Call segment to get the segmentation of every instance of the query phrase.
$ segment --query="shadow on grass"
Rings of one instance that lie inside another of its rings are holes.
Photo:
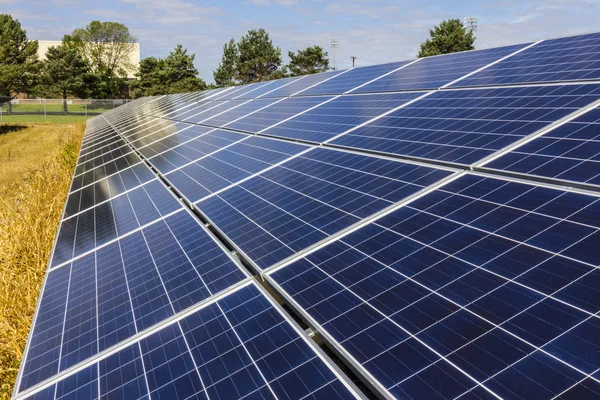
[[[19,131],[27,128],[27,126],[25,125],[8,125],[0,124],[0,135],[3,135],[8,133],[13,132]]]

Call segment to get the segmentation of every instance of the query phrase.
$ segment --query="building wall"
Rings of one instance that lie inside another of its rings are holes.
[[[127,78],[131,79],[135,78],[134,73],[135,73],[140,62],[140,47],[139,43],[135,43],[133,51],[130,54],[130,62],[136,68],[127,71]],[[38,40],[38,56],[40,60],[44,60],[46,58],[45,54],[49,47],[62,45],[62,41],[52,41]]]

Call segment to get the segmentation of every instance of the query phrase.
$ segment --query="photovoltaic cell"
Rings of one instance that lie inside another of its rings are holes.
[[[330,96],[319,96],[317,97],[292,97],[273,104],[267,108],[246,116],[236,121],[229,123],[226,127],[233,129],[256,133],[307,110],[333,98]]]
[[[323,142],[336,136],[367,121],[418,97],[424,93],[414,92],[416,93],[388,94],[349,96],[342,96],[328,102],[323,102],[320,106],[263,131],[266,134],[285,138],[302,140],[314,142]]]
[[[237,107],[218,115],[202,121],[203,124],[215,126],[222,127],[233,121],[242,117],[248,114],[256,111],[262,108],[267,107],[276,101],[276,99],[256,99],[252,101],[241,105]]]
[[[454,86],[474,86],[508,84],[543,82],[557,82],[591,80],[600,78],[600,33],[590,34],[543,41],[528,49],[488,68],[458,82]]]
[[[416,62],[371,83],[353,91],[355,93],[379,92],[409,90],[437,89],[465,75],[502,58],[526,46],[527,45],[516,45],[489,49],[421,58]]]
[[[600,184],[600,110],[594,109],[579,117],[552,130],[538,138],[531,141],[485,165],[487,167],[507,171],[560,179],[576,182],[596,185]]]
[[[246,140],[241,141],[221,150],[201,158],[187,165],[166,174],[167,179],[190,201],[195,202],[215,192],[260,172],[273,165],[281,162],[302,151],[309,149],[309,147],[292,143],[256,137],[250,137]]]
[[[290,84],[280,87],[273,91],[262,95],[265,97],[286,97],[301,93],[312,86],[320,84],[325,81],[332,78],[345,71],[346,70],[338,70],[334,71],[330,71],[323,73],[307,75],[300,79]]]
[[[325,81],[313,87],[299,93],[297,95],[340,95],[366,83],[383,75],[410,63],[410,61],[399,62],[379,65],[355,68],[339,74],[333,78]]]
[[[438,91],[409,105],[335,139],[331,143],[353,148],[372,150],[381,152],[463,164],[472,164],[514,142],[551,124],[600,98],[600,87],[596,85],[569,85],[443,91]]]
[[[163,143],[159,146],[151,146],[146,153],[156,152],[154,155],[148,156],[148,160],[162,173],[167,173],[190,163],[191,162],[220,150],[235,143],[249,138],[248,135],[217,129],[212,129],[194,139],[183,141],[182,143],[174,145],[174,142]],[[155,150],[164,150],[159,153]]]
[[[600,346],[600,340],[585,333],[597,330],[598,292],[597,249],[600,221],[597,217],[598,197],[478,176],[466,175],[290,265],[272,273],[271,277],[304,310],[388,392],[399,398],[456,398],[475,390],[500,397],[549,398],[571,389],[600,367],[598,360],[590,360],[587,354]]]
[[[61,222],[51,263],[52,268],[56,266],[89,251],[131,231],[165,216],[177,210],[181,209],[181,205],[162,183],[153,180],[147,184],[66,219]]]
[[[23,390],[100,352],[173,315],[243,280],[247,276],[187,212],[182,211],[156,223],[49,272],[44,290],[29,349],[26,359],[21,386]]]
[[[188,316],[165,326],[156,332],[116,352],[104,357],[78,372],[69,375],[34,395],[36,399],[53,398],[55,393],[58,398],[119,398],[136,399],[159,398],[270,398],[337,399],[358,398],[355,390],[338,378],[337,373],[323,361],[323,356],[281,313],[254,284],[248,284],[221,299],[210,303]]]
[[[247,255],[260,268],[265,268],[331,235],[449,175],[449,171],[323,149],[315,149],[198,203],[199,209]]]
[[[598,109],[591,109],[600,96],[598,81],[597,33],[541,42],[284,79],[215,90],[138,99],[88,121],[71,188],[13,395],[19,399],[128,398],[358,398],[361,394],[241,265],[257,271],[337,350],[336,355],[372,389],[396,398],[600,398],[600,310],[599,279],[600,197],[592,194],[596,179]],[[560,187],[586,183],[591,192]],[[440,162],[485,173],[439,167]],[[423,162],[397,161],[408,156]]]

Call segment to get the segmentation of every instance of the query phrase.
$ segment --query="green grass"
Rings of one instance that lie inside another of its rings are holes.
[[[10,123],[43,123],[43,122],[63,124],[66,123],[76,123],[78,122],[85,123],[86,119],[94,116],[87,117],[84,115],[47,115],[45,119],[43,114],[41,115],[2,115],[1,122]]]
[[[13,104],[11,109],[15,112],[37,112],[44,113],[44,104]],[[73,105],[67,105],[68,111],[71,112],[85,113],[86,107],[82,104],[75,104]],[[46,104],[46,112],[63,112],[63,104]],[[113,108],[111,107],[103,107],[87,105],[88,112],[96,112],[94,113],[104,112]],[[7,107],[5,105],[2,111],[6,112]]]

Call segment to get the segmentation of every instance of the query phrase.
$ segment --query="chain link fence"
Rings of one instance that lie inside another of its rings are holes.
[[[0,122],[2,122],[2,118],[11,115],[31,115],[42,116],[45,121],[47,116],[58,115],[89,116],[97,115],[110,110],[131,101],[127,99],[67,99],[65,103],[60,99],[14,99],[9,102],[4,102],[0,101]]]

